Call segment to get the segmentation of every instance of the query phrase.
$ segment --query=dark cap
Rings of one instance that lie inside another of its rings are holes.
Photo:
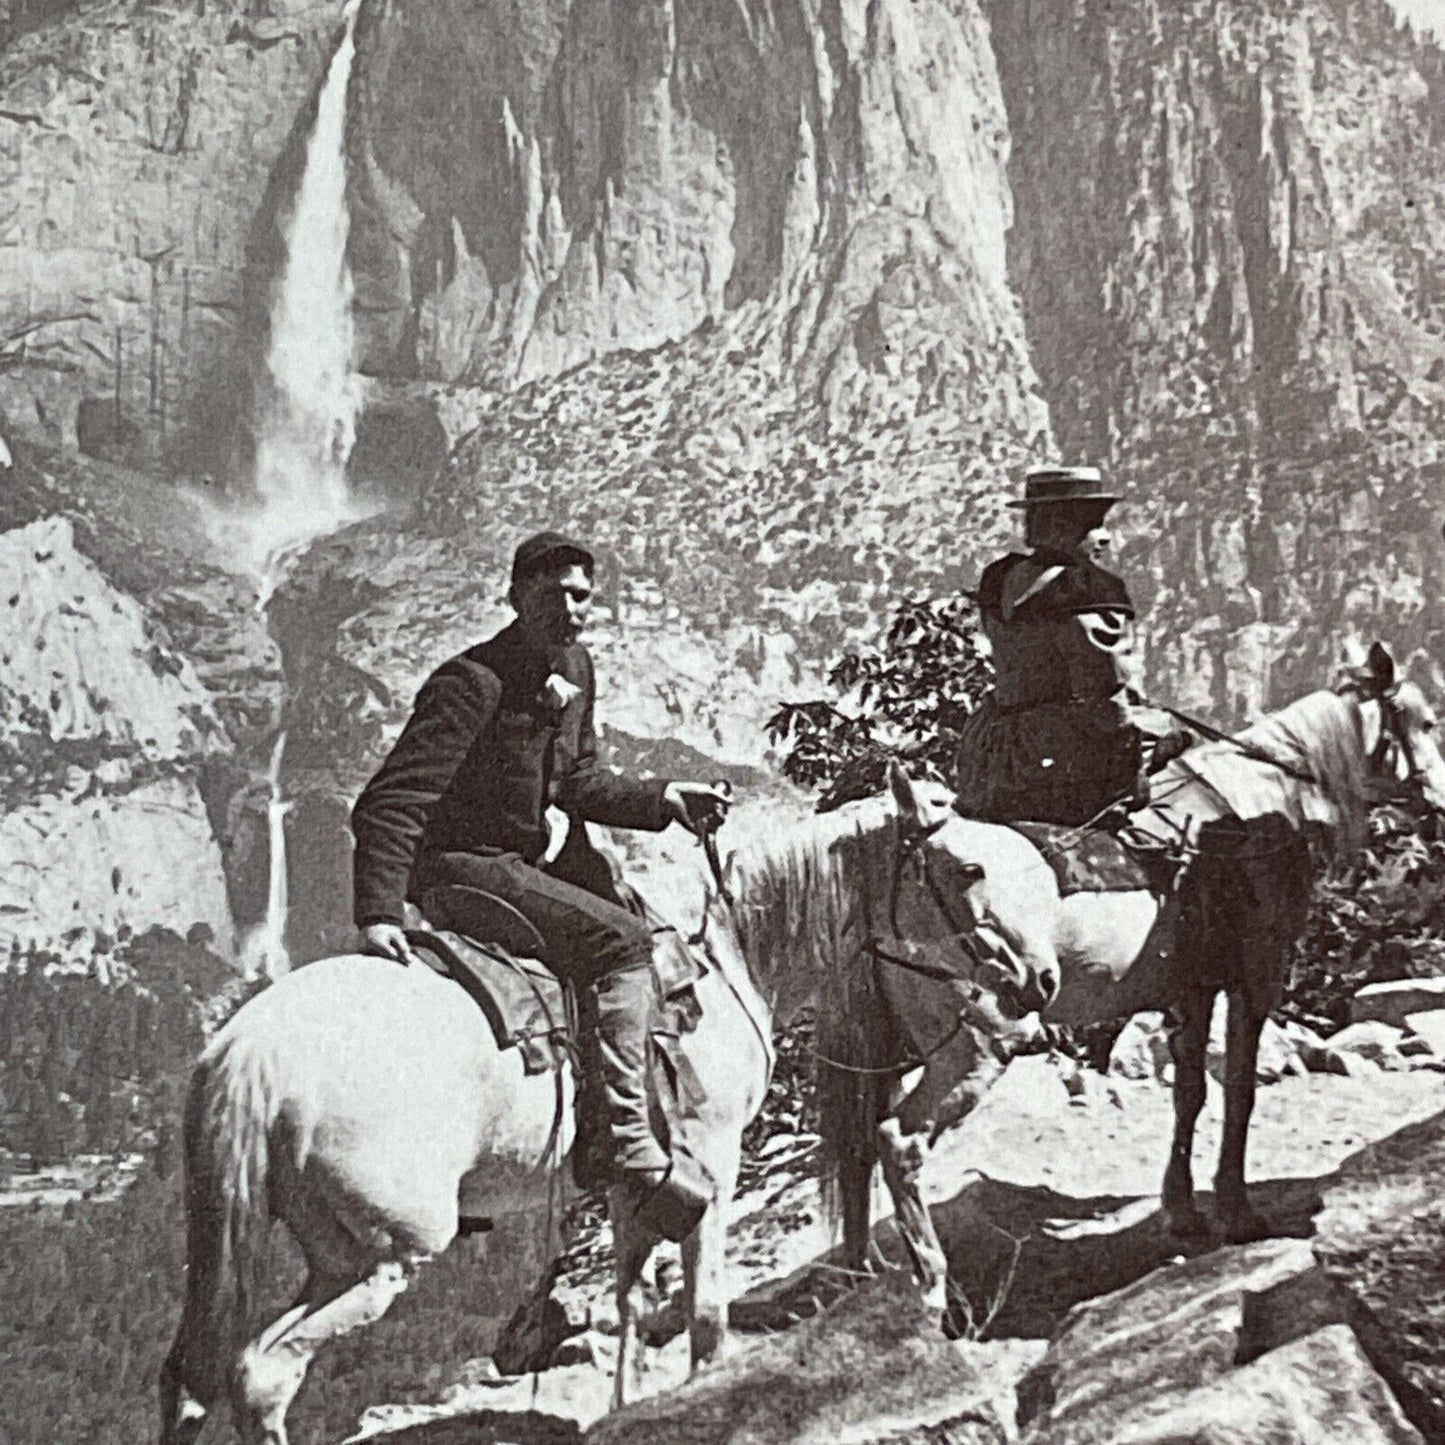
[[[591,573],[595,568],[594,556],[586,547],[555,531],[543,531],[529,537],[517,546],[513,559],[511,581],[514,586],[536,574],[552,567],[562,568],[568,565],[581,563]]]
[[[1010,506],[1024,508],[1060,502],[1116,502],[1122,499],[1120,494],[1111,490],[1104,484],[1100,470],[1096,467],[1084,466],[1067,467],[1054,466],[1030,469],[1025,475],[1025,498],[1011,502]]]

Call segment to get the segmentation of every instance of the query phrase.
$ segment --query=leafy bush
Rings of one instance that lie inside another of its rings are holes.
[[[1395,809],[1380,809],[1373,815],[1368,843],[1347,877],[1326,882],[1317,892],[1309,922],[1295,955],[1281,1013],[1328,1033],[1349,1021],[1349,1001],[1364,984],[1391,979],[1445,975],[1445,847],[1438,820],[1422,821]]]
[[[770,738],[785,748],[784,773],[802,787],[818,790],[820,811],[881,791],[887,760],[898,759],[915,774],[950,782],[950,767],[960,728],[991,685],[991,670],[971,602],[908,601],[896,614],[881,648],[847,652],[830,669],[829,682],[842,702],[819,699],[784,704],[769,722]],[[1435,828],[1392,808],[1376,812],[1367,846],[1349,878],[1325,883],[1316,895],[1309,924],[1296,949],[1280,1013],[1329,1031],[1349,1021],[1349,998],[1367,982],[1406,976],[1445,974],[1445,844]]]
[[[883,786],[885,763],[894,758],[907,765],[913,773],[948,781],[959,730],[991,685],[992,672],[972,601],[963,598],[941,601],[911,600],[895,614],[882,648],[845,652],[829,671],[829,683],[848,706],[823,699],[783,704],[768,722],[770,741],[786,746],[782,771],[801,787],[821,789],[820,811],[875,792]]]

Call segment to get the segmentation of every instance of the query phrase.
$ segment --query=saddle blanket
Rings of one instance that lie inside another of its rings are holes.
[[[576,1057],[579,1041],[561,980],[538,960],[517,956],[498,944],[477,942],[453,931],[426,927],[407,931],[408,942],[429,967],[458,983],[482,1011],[493,1031],[499,1051],[517,1047],[528,1075],[555,1070],[566,1056]],[[693,987],[706,969],[673,928],[657,928],[655,933],[653,968],[659,990],[652,1023],[653,1030],[685,1034],[696,1022],[698,1008]]]
[[[1161,848],[1132,848],[1115,835],[1106,831],[1035,822],[1013,822],[1008,825],[1028,839],[1039,851],[1054,871],[1061,897],[1084,892],[1148,891],[1156,893],[1168,892],[1178,868],[1178,859]]]

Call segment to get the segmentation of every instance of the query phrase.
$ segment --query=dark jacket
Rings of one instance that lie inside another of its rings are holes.
[[[545,809],[554,802],[575,819],[659,831],[668,821],[663,796],[668,781],[627,779],[599,767],[593,721],[595,684],[592,660],[583,645],[571,646],[556,669],[526,647],[515,624],[441,665],[421,687],[412,716],[383,765],[367,785],[354,807],[354,916],[358,926],[401,920],[402,906],[429,859],[446,852],[513,853],[536,863],[547,845]],[[578,687],[581,693],[559,712],[542,697],[543,683],[554,670]]]
[[[1143,740],[1127,695],[1121,655],[1135,611],[1121,578],[1073,555],[1038,549],[1030,554],[1011,554],[984,570],[977,594],[983,628],[992,645],[995,690],[964,723],[956,757],[956,808],[965,815],[1000,822],[1032,820],[1072,825],[1087,823],[1111,804],[1138,794]]]
[[[1135,613],[1123,580],[1097,565],[1069,555],[1038,548],[1033,554],[1012,554],[990,565],[979,580],[978,603],[984,630],[992,645],[997,703],[1006,710],[1113,696],[1126,682],[1117,657],[1094,643],[1079,619],[1087,613],[1131,620]]]

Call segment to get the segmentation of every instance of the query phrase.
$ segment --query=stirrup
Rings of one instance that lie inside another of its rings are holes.
[[[635,1209],[635,1221],[646,1229],[672,1242],[681,1243],[697,1228],[717,1193],[717,1184],[703,1165],[686,1151],[673,1156],[666,1171],[655,1185],[644,1183],[639,1175],[623,1175],[627,1189],[647,1191]]]

